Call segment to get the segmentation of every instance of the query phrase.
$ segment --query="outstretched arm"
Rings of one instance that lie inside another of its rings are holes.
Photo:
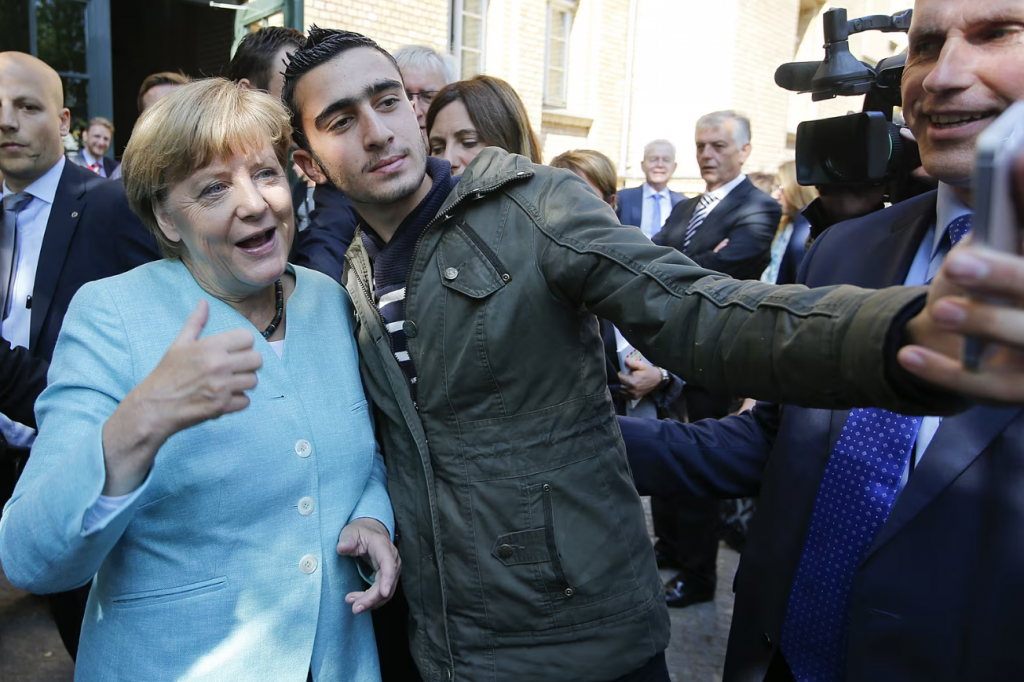
[[[774,444],[780,418],[780,407],[769,403],[758,403],[753,410],[720,419],[707,419],[688,424],[670,420],[637,419],[626,417],[618,418],[635,484],[640,495],[676,496],[727,499],[759,495],[762,474]]]

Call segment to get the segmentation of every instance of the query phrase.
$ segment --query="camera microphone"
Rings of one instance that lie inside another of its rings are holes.
[[[812,80],[821,65],[821,61],[803,62],[786,63],[779,66],[775,73],[775,81],[777,85],[787,90],[797,92],[806,92],[812,90]]]

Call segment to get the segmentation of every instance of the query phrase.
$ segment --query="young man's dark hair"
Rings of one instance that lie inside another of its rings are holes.
[[[310,151],[302,125],[302,114],[294,99],[295,86],[302,76],[317,67],[330,61],[350,49],[361,47],[370,47],[385,55],[394,66],[397,74],[401,77],[401,71],[393,56],[368,37],[357,33],[335,29],[322,29],[315,25],[310,27],[308,37],[300,50],[292,54],[285,72],[285,86],[281,97],[292,114],[293,139],[300,148]]]
[[[182,85],[188,82],[188,76],[181,72],[161,72],[149,75],[141,85],[137,97],[137,109],[141,115],[145,109],[144,98],[145,94],[155,87],[163,85]]]
[[[227,77],[236,83],[246,78],[253,87],[262,90],[269,90],[272,69],[285,66],[273,63],[275,57],[282,48],[290,47],[297,51],[303,48],[306,43],[306,37],[296,29],[284,27],[267,27],[246,36],[239,45],[229,65]]]

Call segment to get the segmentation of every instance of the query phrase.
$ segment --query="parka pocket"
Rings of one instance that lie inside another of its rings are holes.
[[[602,456],[593,455],[552,469],[517,478],[473,484],[473,505],[478,536],[488,544],[480,548],[480,578],[487,603],[486,612],[490,627],[497,633],[520,634],[585,624],[626,611],[632,604],[631,594],[638,586],[626,529],[622,522],[623,497],[609,485]],[[523,531],[507,525],[519,522]],[[646,542],[645,529],[629,528],[642,533]]]
[[[461,221],[445,231],[440,241],[437,253],[437,261],[443,285],[475,299],[485,298],[501,288],[511,280],[511,275],[495,253],[465,221]]]
[[[224,589],[227,585],[226,576],[222,576],[206,580],[175,587],[121,594],[113,597],[111,601],[112,607],[116,609],[127,608],[134,608],[161,604],[208,594]]]

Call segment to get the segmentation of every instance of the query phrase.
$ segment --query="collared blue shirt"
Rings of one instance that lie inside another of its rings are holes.
[[[926,284],[936,275],[949,249],[949,241],[944,239],[948,225],[959,217],[973,213],[971,209],[957,196],[952,186],[945,183],[939,183],[936,208],[936,218],[922,239],[907,276],[904,282],[905,286],[917,286]],[[918,463],[930,444],[941,422],[940,417],[924,417],[915,445],[914,464]],[[901,488],[906,483],[908,472],[905,472]]]
[[[646,181],[642,186],[642,208],[640,230],[649,238],[660,232],[672,209],[671,197],[667,187],[659,192],[655,191]],[[649,199],[655,195],[660,205],[660,217],[659,224],[654,224],[653,209],[653,202]]]
[[[41,249],[47,225],[59,183],[66,161],[62,154],[57,163],[48,171],[25,189],[33,198],[17,216],[17,250],[14,256],[14,267],[10,295],[12,303],[8,316],[0,324],[0,335],[14,346],[29,347],[31,324],[31,311],[26,303],[33,292]],[[10,420],[0,413],[0,430],[10,444],[19,447],[30,447],[35,437],[35,430]],[[3,196],[12,194],[5,181],[2,188]]]

